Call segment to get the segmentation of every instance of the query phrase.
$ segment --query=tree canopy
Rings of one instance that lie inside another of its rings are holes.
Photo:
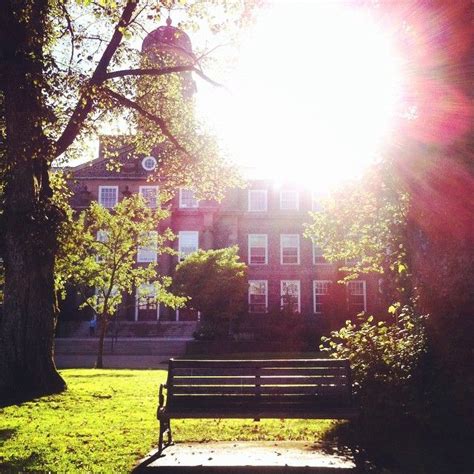
[[[82,154],[81,143],[84,139],[111,129],[117,118],[130,125],[126,132],[136,137],[138,125],[154,133],[142,134],[147,139],[140,141],[132,138],[137,153],[149,153],[156,147],[163,146],[163,151],[157,172],[163,180],[186,184],[191,178],[198,189],[200,183],[206,183],[199,191],[209,194],[234,181],[234,175],[223,163],[219,150],[193,116],[174,116],[187,99],[171,89],[164,103],[148,103],[140,98],[137,82],[144,76],[153,76],[157,81],[148,81],[155,92],[160,86],[159,79],[176,84],[180,82],[165,77],[192,73],[204,78],[205,51],[179,59],[173,64],[144,64],[137,39],[158,26],[165,14],[176,6],[175,1],[120,0],[116,2],[91,2],[32,0],[5,0],[0,11],[0,174],[3,191],[0,196],[0,253],[5,267],[4,312],[0,327],[0,401],[58,392],[66,387],[56,370],[52,358],[54,326],[57,312],[54,274],[55,256],[58,246],[58,232],[65,215],[53,200],[49,172],[53,162]],[[245,22],[253,8],[245,0],[231,0],[218,4],[212,0],[178,1],[181,13],[190,26],[199,27],[225,34],[227,27],[235,32]]]
[[[245,263],[240,261],[238,254],[238,247],[232,247],[214,250],[199,250],[191,254],[177,266],[173,279],[173,288],[176,294],[190,297],[189,305],[202,313],[203,318],[216,323],[220,320],[228,320],[236,317],[244,310],[248,288]]]

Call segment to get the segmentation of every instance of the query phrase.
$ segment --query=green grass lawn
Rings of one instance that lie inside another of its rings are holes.
[[[130,470],[139,459],[156,446],[158,424],[156,418],[157,392],[159,384],[165,380],[166,370],[112,370],[70,369],[61,371],[68,385],[68,390],[63,394],[46,397],[16,406],[0,409],[0,471],[13,472],[28,471],[77,472],[125,472]],[[263,420],[257,423],[250,420],[175,420],[172,424],[175,441],[248,440],[319,440],[335,425],[332,421],[284,420]]]

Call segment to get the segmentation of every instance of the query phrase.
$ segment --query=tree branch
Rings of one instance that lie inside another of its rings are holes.
[[[102,87],[101,89],[118,103],[123,106],[137,111],[138,113],[154,123],[159,127],[164,136],[168,138],[173,145],[180,151],[184,153],[188,156],[190,156],[189,152],[181,145],[171,132],[168,127],[166,123],[163,119],[152,114],[146,110],[137,103],[129,99],[106,87]]]
[[[78,134],[85,119],[92,109],[94,97],[92,92],[94,85],[100,84],[100,79],[106,72],[111,60],[122,40],[124,30],[129,24],[133,14],[138,4],[138,0],[128,0],[125,6],[120,19],[115,29],[111,39],[103,53],[91,78],[84,88],[81,94],[74,110],[63,132],[55,144],[55,157],[61,155],[72,143]]]
[[[194,64],[186,65],[160,68],[142,68],[122,70],[114,71],[106,73],[100,78],[103,81],[115,78],[130,76],[142,76],[146,75],[151,76],[160,76],[174,73],[189,72],[193,72],[209,83],[217,87],[225,88],[225,86],[211,79],[200,69],[196,68]]]

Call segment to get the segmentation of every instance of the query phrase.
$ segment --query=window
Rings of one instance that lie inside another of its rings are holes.
[[[195,197],[193,191],[188,189],[183,188],[179,188],[179,207],[182,208],[197,208],[199,205],[198,201]]]
[[[108,242],[108,232],[104,230],[98,230],[97,233],[96,238],[97,242],[105,243]],[[96,261],[100,263],[100,262],[104,262],[104,260],[103,255],[107,253],[107,250],[101,246],[97,246],[99,247],[97,250]]]
[[[348,304],[348,308],[351,313],[359,313],[366,310],[366,282],[362,280],[355,280],[348,282],[347,289]]]
[[[295,313],[300,311],[300,280],[282,280],[281,283],[281,307]]]
[[[248,210],[254,212],[267,211],[267,190],[249,190],[248,195]]]
[[[300,255],[299,240],[299,234],[291,235],[287,235],[283,234],[280,236],[281,250],[281,264],[286,265],[295,264],[299,264]]]
[[[198,250],[199,246],[199,231],[180,231],[179,234],[179,249],[178,249],[180,261],[184,260],[188,255]]]
[[[331,284],[331,280],[314,280],[313,283],[314,312],[314,313],[319,314],[323,313],[326,308],[327,301],[327,297],[329,293],[329,288]]]
[[[266,280],[250,280],[249,283],[249,313],[265,313],[267,309],[268,301],[268,285]]]
[[[280,210],[299,210],[299,193],[296,191],[285,190],[280,192]]]
[[[141,240],[141,244],[138,248],[137,258],[137,262],[142,263],[148,263],[157,261],[157,240],[158,236],[157,231],[151,231],[143,234]]]
[[[157,207],[158,199],[158,186],[140,186],[139,188],[139,192],[141,196],[142,196],[148,207],[152,208],[156,208]]]
[[[155,158],[151,156],[149,156],[142,159],[142,167],[147,171],[152,171],[156,168],[157,164],[157,162]]]
[[[137,290],[137,301],[138,309],[157,309],[156,286],[152,283],[146,283],[140,285]]]
[[[327,261],[323,255],[323,250],[314,243],[313,244],[313,264],[318,265],[327,265],[331,264]]]
[[[317,193],[313,191],[312,194],[312,211],[314,212],[318,212],[322,210],[321,203],[322,195]]]
[[[117,204],[118,200],[118,186],[99,186],[99,204],[106,208],[113,208]]]
[[[248,241],[248,261],[250,265],[263,265],[267,264],[268,253],[267,244],[267,234],[249,234]]]

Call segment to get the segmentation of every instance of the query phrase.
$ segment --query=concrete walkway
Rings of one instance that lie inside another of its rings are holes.
[[[134,472],[143,473],[154,471],[158,473],[191,473],[195,474],[208,473],[214,474],[221,473],[229,474],[254,473],[335,473],[355,472],[356,468],[354,460],[350,455],[334,452],[319,445],[303,441],[253,442],[242,442],[179,443],[165,448],[161,456],[157,458],[157,452],[153,451],[138,465]]]

